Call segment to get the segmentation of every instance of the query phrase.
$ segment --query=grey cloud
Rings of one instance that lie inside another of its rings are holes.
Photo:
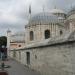
[[[49,7],[53,6],[52,7],[56,6],[58,8],[62,8],[62,9],[66,10],[70,9],[72,5],[75,5],[75,1],[73,0],[49,0],[48,4]],[[50,1],[51,3],[51,5],[49,5]]]
[[[17,31],[21,29],[21,30],[24,29],[24,25],[27,24],[28,20],[28,16],[29,14],[28,13],[29,9],[28,9],[30,4],[31,4],[32,10],[32,15],[36,14],[36,13],[44,11],[43,10],[43,4],[45,7],[45,12],[47,10],[51,11],[49,10],[55,7],[53,6],[57,6],[57,8],[61,8],[67,10],[69,9],[71,5],[74,6],[75,5],[75,1],[73,0],[0,0],[0,33],[1,31],[0,35],[3,34],[5,34],[7,29],[10,28],[12,30]],[[2,33],[3,32],[5,33]]]

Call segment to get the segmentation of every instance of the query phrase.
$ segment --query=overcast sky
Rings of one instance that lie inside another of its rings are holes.
[[[75,2],[75,0],[0,0],[0,37],[2,35],[6,35],[6,32],[8,28],[12,31],[14,32],[24,30],[24,27],[28,21],[28,12],[29,8],[28,10],[30,4],[31,4],[32,10],[32,14],[33,14],[43,11],[43,5],[45,7],[45,11],[49,11],[55,7],[56,6],[58,8],[65,9],[65,11],[67,11],[72,7],[70,6],[74,6]]]

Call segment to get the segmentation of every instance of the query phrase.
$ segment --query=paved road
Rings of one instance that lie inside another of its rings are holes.
[[[11,65],[11,68],[7,69],[5,70],[7,70],[9,75],[41,75],[37,72],[33,71],[29,69],[23,65],[13,60],[10,60],[5,62],[7,65]]]

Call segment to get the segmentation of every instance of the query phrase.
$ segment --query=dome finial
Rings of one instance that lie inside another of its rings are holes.
[[[45,5],[43,5],[43,11],[45,17]]]
[[[71,10],[72,8],[72,3],[71,5]]]
[[[54,9],[56,9],[57,8],[55,4]]]
[[[45,12],[45,5],[43,5],[43,12]]]

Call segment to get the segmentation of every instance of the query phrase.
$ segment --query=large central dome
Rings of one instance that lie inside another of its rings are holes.
[[[29,22],[29,25],[40,24],[46,24],[53,23],[57,23],[58,21],[58,17],[52,14],[45,12],[41,12],[43,13],[40,13],[32,17]]]

